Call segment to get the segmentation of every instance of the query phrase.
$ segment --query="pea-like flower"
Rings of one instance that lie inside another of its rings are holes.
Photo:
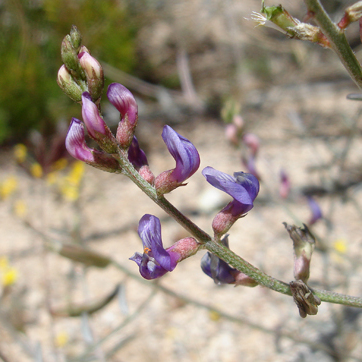
[[[253,203],[259,192],[259,181],[254,175],[242,172],[236,172],[233,177],[220,171],[216,170],[211,167],[206,167],[202,172],[207,181],[213,186],[225,192],[234,198],[221,212],[219,212],[215,217],[212,224],[215,235],[219,237],[227,232],[237,219],[244,215],[253,208]]]
[[[307,199],[309,207],[311,211],[311,216],[309,221],[308,224],[311,225],[315,224],[318,220],[323,218],[323,214],[319,204],[310,196],[307,196]]]
[[[116,138],[122,148],[128,148],[132,141],[138,119],[138,107],[135,99],[131,92],[127,88],[122,85],[118,83],[112,83],[108,88],[107,92],[107,96],[112,105],[120,112],[121,116],[121,120],[119,123],[117,131]]]
[[[101,116],[97,106],[92,100],[91,95],[87,92],[82,93],[82,117],[88,131],[89,136],[96,141],[101,148],[108,153],[117,153],[117,143],[115,138]]]
[[[71,156],[92,166],[109,172],[122,172],[118,161],[111,156],[103,152],[88,147],[85,140],[84,129],[83,123],[79,119],[73,118],[70,125],[66,138],[65,143],[67,149]]]
[[[237,270],[231,267],[225,262],[221,259],[209,252],[208,252],[201,258],[201,267],[204,273],[214,280],[215,284],[231,284],[235,283],[235,274]]]
[[[161,235],[161,227],[160,220],[156,217],[152,215],[146,214],[141,219],[139,223],[138,232],[143,244],[143,254],[137,252],[129,259],[136,262],[139,267],[140,274],[146,279],[154,279],[163,276],[165,273],[173,271],[181,257],[180,254],[171,250],[166,250],[163,246]]]
[[[199,153],[193,144],[187,139],[180,135],[169,126],[166,125],[163,130],[162,137],[169,151],[176,162],[176,168],[166,171],[165,171],[156,177],[155,184],[156,189],[159,194],[164,194],[169,192],[182,185],[184,181],[193,175],[199,167],[200,161]]]
[[[208,252],[201,258],[201,267],[204,273],[214,280],[215,284],[230,284],[241,285],[251,287],[258,285],[256,281],[245,274],[240,272],[236,269],[231,267],[224,261],[215,255],[209,252]],[[228,235],[226,235],[221,242],[225,247],[229,248],[228,241]]]
[[[131,144],[128,150],[128,158],[131,163],[132,163],[136,170],[138,170],[143,166],[148,165],[148,161],[146,155],[143,150],[139,147],[138,139],[134,136]]]
[[[153,174],[148,165],[148,163],[146,155],[143,150],[139,147],[138,139],[134,136],[131,144],[128,150],[128,158],[135,168],[144,179],[151,184],[153,184],[155,178]]]
[[[233,177],[220,171],[216,170],[211,167],[206,167],[202,172],[207,181],[213,186],[225,192],[233,197],[231,211],[234,216],[240,216],[250,211],[253,207],[253,203],[259,192],[259,182],[254,175],[242,172],[235,172]]]

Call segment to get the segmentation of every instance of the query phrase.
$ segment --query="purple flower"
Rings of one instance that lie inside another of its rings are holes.
[[[106,130],[107,126],[104,121],[102,117],[100,116],[99,111],[96,105],[92,100],[90,95],[87,91],[82,94],[82,116],[85,124],[87,128],[89,134],[93,139],[97,140],[97,133],[101,134],[106,135]]]
[[[109,85],[107,92],[107,96],[112,105],[119,111],[123,119],[127,118],[130,123],[134,125],[137,121],[138,113],[138,107],[134,97],[128,89],[122,85],[118,83],[113,83]]]
[[[290,179],[288,175],[285,171],[286,170],[281,169],[280,174],[280,182],[279,193],[281,197],[282,198],[284,199],[288,197],[289,193],[290,193],[291,185]]]
[[[167,251],[163,246],[161,236],[161,226],[160,221],[157,217],[147,214],[140,219],[138,230],[139,235],[142,240],[144,250],[142,254],[137,252],[129,259],[136,262],[139,267],[140,274],[146,279],[153,279],[161,277],[166,273],[174,270],[181,256],[177,252]]]
[[[169,126],[165,125],[163,130],[162,137],[169,151],[176,162],[176,166],[174,169],[163,172],[156,178],[155,185],[158,193],[163,194],[171,191],[179,186],[196,172],[200,164],[200,158],[198,152],[193,144],[187,139],[180,135]]]
[[[225,262],[221,259],[214,255],[208,252],[201,258],[201,267],[204,273],[214,280],[215,284],[231,284],[235,283],[235,275],[237,272],[237,270],[231,267]]]
[[[137,125],[138,117],[138,107],[135,99],[132,94],[127,88],[122,85],[118,83],[113,83],[108,87],[107,96],[112,105],[115,106],[121,115],[121,120],[118,125],[116,136],[117,141],[122,148],[127,149],[132,142],[135,129]]]
[[[250,287],[254,287],[258,284],[255,280],[233,268],[224,261],[215,255],[209,252],[208,252],[201,258],[201,267],[204,273],[213,279],[216,284],[230,284],[241,285]],[[225,247],[229,248],[228,241],[228,235],[226,235],[221,242]]]
[[[121,170],[119,163],[111,156],[103,152],[92,149],[88,147],[85,141],[84,128],[83,124],[79,119],[73,118],[70,125],[66,138],[65,143],[66,148],[71,156],[92,166],[105,170],[109,172],[120,172]]]
[[[308,204],[312,213],[311,217],[309,221],[309,225],[311,225],[315,224],[318,220],[323,218],[322,210],[321,209],[319,205],[311,196],[307,196]]]
[[[115,139],[110,130],[104,121],[100,114],[97,106],[92,100],[91,95],[87,92],[82,93],[82,117],[88,131],[89,136],[97,142],[102,149],[108,153],[117,153],[117,144]]]
[[[216,170],[211,167],[206,167],[202,172],[207,181],[213,186],[223,191],[232,196],[234,200],[229,204],[228,209],[231,212],[232,216],[240,216],[250,211],[253,207],[253,203],[259,192],[259,181],[254,175],[242,172],[236,172],[233,177],[220,171]]]
[[[136,137],[134,136],[131,144],[128,150],[128,158],[131,163],[132,163],[136,170],[138,170],[143,166],[148,165],[147,157],[142,149],[140,149],[138,141]]]

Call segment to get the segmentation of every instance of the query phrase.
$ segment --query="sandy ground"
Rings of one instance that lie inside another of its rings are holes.
[[[104,269],[86,268],[44,248],[44,242],[70,242],[77,229],[86,246],[112,258],[132,273],[139,274],[136,265],[127,259],[136,251],[142,251],[136,230],[139,219],[147,212],[162,218],[163,242],[168,245],[187,234],[150,201],[126,178],[87,167],[80,198],[76,204],[65,201],[42,180],[32,179],[10,161],[11,153],[1,155],[0,181],[14,174],[18,179],[18,189],[12,196],[0,203],[1,235],[0,256],[6,256],[18,272],[17,282],[1,298],[0,351],[6,361],[149,361],[196,361],[200,362],[269,361],[353,361],[362,359],[361,329],[362,325],[359,310],[325,303],[320,306],[318,315],[301,319],[292,299],[262,287],[251,288],[215,285],[201,270],[199,265],[203,252],[181,263],[174,271],[157,282],[143,282],[111,266]],[[356,126],[351,126],[360,108],[359,104],[345,100],[346,90],[336,85],[323,84],[293,95],[299,101],[294,103],[288,99],[289,90],[281,88],[280,99],[286,99],[275,104],[271,96],[261,110],[251,110],[245,117],[247,130],[258,135],[262,142],[256,165],[262,178],[261,191],[254,208],[245,218],[238,221],[230,232],[230,247],[244,258],[270,275],[286,282],[293,280],[292,261],[292,244],[281,222],[309,222],[310,211],[300,189],[307,185],[331,185],[333,179],[347,180],[361,169],[361,121],[357,118]],[[310,286],[359,296],[362,292],[360,260],[361,254],[361,195],[358,186],[341,195],[316,197],[326,217],[312,228],[327,247],[328,252],[316,251],[312,261]],[[230,199],[206,183],[200,172],[207,165],[231,174],[242,169],[240,150],[235,149],[225,140],[223,125],[215,119],[196,117],[174,127],[177,131],[192,141],[198,149],[201,157],[200,171],[190,179],[187,187],[177,189],[167,198],[207,232],[211,232],[211,219],[218,209],[194,213],[201,208],[202,200],[221,197],[221,205]],[[149,162],[155,174],[173,167],[173,161],[161,139],[162,122],[151,122],[141,118],[139,128],[140,141],[148,150]],[[88,317],[52,317],[47,309],[49,305],[54,309],[65,307],[68,302],[75,304],[88,303],[108,295],[119,282],[123,292],[106,307]],[[292,188],[289,198],[283,201],[279,196],[279,172],[282,167],[290,176]],[[351,147],[342,173],[333,157],[345,148],[346,140]],[[23,199],[28,209],[26,216],[17,217],[12,209],[17,199]],[[334,249],[335,240],[343,240],[347,250],[341,254]],[[291,111],[302,118],[302,129],[291,121]],[[99,342],[90,360],[83,355]],[[313,114],[316,98],[320,106],[317,120]],[[177,294],[180,298],[164,293],[157,284]]]

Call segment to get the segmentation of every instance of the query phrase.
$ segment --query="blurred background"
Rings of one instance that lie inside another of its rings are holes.
[[[253,210],[230,230],[230,247],[244,258],[270,275],[286,282],[293,280],[293,245],[281,222],[309,225],[317,238],[317,248],[313,256],[310,286],[360,296],[362,292],[360,259],[362,243],[361,232],[362,131],[360,102],[345,99],[347,94],[359,92],[332,51],[293,39],[266,27],[257,27],[250,19],[252,11],[260,11],[260,1],[252,0],[154,0],[112,1],[0,0],[0,200],[0,360],[6,361],[223,361],[362,361],[362,320],[360,310],[322,303],[318,314],[302,320],[292,299],[261,287],[249,288],[217,285],[201,271],[199,264],[203,253],[183,262],[170,274],[155,282],[143,281],[138,275],[137,266],[127,259],[143,247],[137,233],[138,220],[147,212],[161,218],[164,244],[168,246],[188,234],[154,205],[127,178],[102,172],[70,159],[64,147],[64,140],[71,117],[81,118],[81,106],[66,98],[55,81],[61,64],[60,42],[75,24],[83,35],[83,43],[103,65],[107,84],[118,81],[131,90],[139,104],[139,123],[136,134],[155,175],[175,166],[161,138],[163,124],[168,124],[194,144],[201,155],[201,170],[208,165],[229,174],[241,170],[255,174],[261,181],[261,191]],[[199,171],[189,181],[188,186],[174,191],[167,198],[210,234],[212,218],[230,199],[209,186]],[[338,21],[352,1],[322,1],[333,20]],[[358,23],[347,28],[347,37],[358,58],[362,58]],[[102,109],[106,122],[115,130],[120,116],[103,96]],[[281,3],[295,17],[302,21],[306,14],[304,3],[289,0]]]

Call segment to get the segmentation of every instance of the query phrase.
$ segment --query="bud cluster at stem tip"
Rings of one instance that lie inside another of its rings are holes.
[[[81,45],[81,35],[76,26],[73,25],[70,34],[66,35],[62,42],[61,49],[61,57],[64,64],[61,67],[58,72],[57,82],[61,89],[74,101],[81,102],[82,92],[88,92],[94,102],[98,102],[102,94],[104,83],[104,77],[103,70],[100,64],[95,58],[91,56],[89,50],[85,47]]]

